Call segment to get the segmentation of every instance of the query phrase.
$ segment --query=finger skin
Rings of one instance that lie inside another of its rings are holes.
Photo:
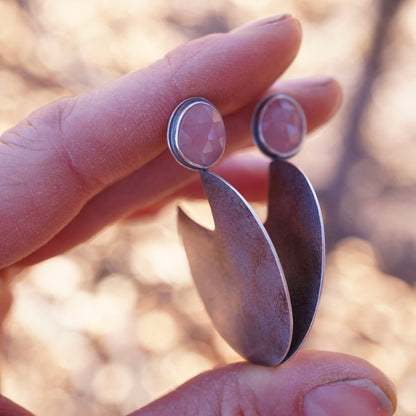
[[[2,329],[4,321],[8,315],[9,312],[13,302],[13,298],[11,290],[8,284],[4,282],[4,281],[0,279],[0,340],[1,342],[3,332]]]
[[[208,372],[199,376],[185,384],[176,390],[140,410],[133,412],[130,416],[166,416],[174,414],[185,416],[199,414],[209,416],[218,416],[227,414],[274,416],[303,416],[303,401],[306,393],[316,387],[340,381],[365,379],[371,381],[381,389],[391,402],[393,409],[397,406],[394,386],[380,371],[363,360],[342,354],[323,352],[310,351],[300,352],[289,361],[280,366],[274,368],[257,366],[245,363],[236,364]],[[347,410],[349,403],[345,403]]]
[[[204,197],[196,172],[184,168],[177,163],[168,150],[166,150],[150,162],[127,177],[107,188],[90,200],[70,223],[48,243],[34,253],[23,260],[20,264],[29,265],[61,253],[86,240],[108,225],[121,218],[129,216],[134,212],[144,214],[152,213],[176,197]],[[269,94],[277,91],[289,93],[297,99],[304,109],[310,131],[315,129],[327,121],[338,109],[341,99],[341,89],[334,79],[320,78],[280,83],[266,93]],[[236,187],[249,201],[263,201],[267,195],[269,159],[265,158],[260,157],[230,157],[213,169]],[[241,147],[251,144],[251,116],[257,100],[241,110],[226,117],[225,121],[227,128],[227,154]]]
[[[33,414],[18,405],[5,397],[0,395],[0,416],[33,416]]]
[[[306,394],[317,387],[332,383],[343,382],[350,380],[369,380],[381,389],[394,410],[397,405],[396,393],[393,384],[378,369],[361,359],[338,353],[311,351],[301,351],[289,361],[277,367],[263,367],[245,363],[234,364],[201,374],[172,392],[143,408],[133,412],[128,416],[170,416],[174,415],[189,416],[198,415],[213,416],[230,415],[295,416],[304,416],[303,403]],[[0,395],[0,416],[31,416],[31,413]],[[350,404],[344,403],[347,410]]]
[[[147,68],[127,75],[99,90],[60,100],[36,111],[21,123],[4,133],[0,140],[0,187],[2,195],[0,210],[0,231],[4,239],[0,247],[0,268],[15,262],[43,245],[74,218],[88,200],[103,189],[150,162],[167,148],[165,134],[169,116],[178,103],[187,97],[202,96],[213,102],[224,116],[244,107],[265,91],[288,66],[297,54],[301,38],[301,30],[298,20],[289,17],[227,34],[215,34],[191,42],[174,50],[164,58]]]

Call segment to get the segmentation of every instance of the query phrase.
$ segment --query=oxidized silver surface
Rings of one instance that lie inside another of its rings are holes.
[[[318,201],[312,186],[304,174],[294,165],[285,161],[275,161],[270,164],[270,176],[268,211],[268,215],[265,226],[279,256],[284,272],[290,295],[294,323],[292,340],[290,349],[285,359],[289,358],[298,350],[309,331],[316,313],[321,291],[323,277],[325,256],[325,241],[322,217]]]
[[[194,222],[183,211],[179,210],[179,231],[182,237],[196,287],[215,326],[224,339],[239,353],[252,362],[267,365],[276,365],[284,359],[290,347],[293,325],[289,294],[278,257],[269,236],[261,222],[242,196],[230,185],[220,177],[208,171],[200,171],[201,178],[212,212],[215,224],[215,231],[208,230]]]
[[[178,225],[185,247],[194,281],[206,308],[216,328],[226,341],[241,355],[254,363],[272,366],[280,363],[294,354],[305,338],[313,321],[319,299],[323,270],[323,228],[320,210],[313,189],[304,175],[294,166],[287,162],[275,161],[270,166],[270,194],[268,218],[264,226],[242,196],[227,182],[213,173],[200,171],[201,178],[212,212],[215,224],[214,232],[194,223],[180,208]]]

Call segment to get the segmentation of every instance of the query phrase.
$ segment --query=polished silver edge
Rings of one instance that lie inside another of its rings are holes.
[[[253,114],[252,123],[252,134],[255,145],[265,154],[275,159],[288,159],[298,153],[304,141],[307,130],[307,121],[303,110],[299,103],[294,98],[287,94],[283,93],[276,93],[264,98],[257,106]],[[298,146],[290,152],[283,153],[277,151],[268,145],[260,130],[260,124],[264,109],[266,105],[273,101],[282,99],[288,101],[294,105],[300,116],[302,125],[301,140]]]
[[[211,164],[207,165],[201,165],[194,162],[185,156],[179,147],[179,139],[178,134],[179,126],[186,112],[195,105],[201,103],[208,105],[221,116],[221,115],[214,105],[206,99],[198,97],[192,97],[181,102],[172,113],[168,123],[167,134],[167,138],[168,146],[172,154],[180,164],[189,169],[194,170],[205,170],[215,165],[222,157],[225,150],[225,146],[217,160]]]

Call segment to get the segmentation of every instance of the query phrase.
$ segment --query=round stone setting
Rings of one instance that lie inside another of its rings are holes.
[[[270,156],[286,159],[296,154],[299,150],[306,134],[306,120],[302,109],[298,103],[291,97],[285,94],[276,94],[266,98],[260,103],[255,113],[253,120],[253,133],[256,143],[261,150]]]
[[[210,167],[217,163],[224,153],[226,140],[224,123],[220,114],[216,108],[207,100],[200,98],[192,98],[185,101],[179,105],[172,115],[168,128],[168,142],[170,149],[179,162],[185,166],[192,169],[205,169]]]

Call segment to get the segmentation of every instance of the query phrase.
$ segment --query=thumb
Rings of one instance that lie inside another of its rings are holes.
[[[393,414],[396,404],[394,388],[381,372],[363,360],[342,354],[310,351],[298,353],[293,359],[278,367],[262,367],[244,363],[232,365],[202,374],[171,393],[142,409],[132,413],[130,416],[165,416],[176,414],[187,416],[199,414],[209,416],[231,415],[316,416],[389,416]]]

